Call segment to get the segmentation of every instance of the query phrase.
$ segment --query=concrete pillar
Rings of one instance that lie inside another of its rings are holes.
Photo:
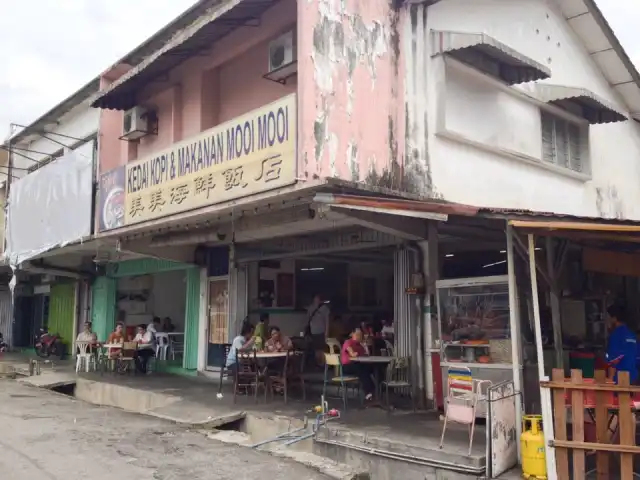
[[[428,408],[433,408],[437,406],[435,394],[434,375],[431,354],[439,351],[435,346],[435,341],[438,337],[438,323],[436,291],[435,284],[439,277],[438,235],[436,222],[429,222],[428,229],[428,240],[417,243],[422,253],[422,270],[425,277],[425,290],[421,323],[422,337],[421,342],[424,346],[423,352],[424,366],[422,374],[425,380],[425,392]]]

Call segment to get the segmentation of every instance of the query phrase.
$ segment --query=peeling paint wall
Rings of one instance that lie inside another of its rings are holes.
[[[299,177],[303,180],[331,177],[366,183],[370,185],[398,189],[407,189],[403,166],[403,148],[404,114],[402,104],[404,71],[400,49],[399,15],[394,7],[394,0],[298,0],[299,123]]]

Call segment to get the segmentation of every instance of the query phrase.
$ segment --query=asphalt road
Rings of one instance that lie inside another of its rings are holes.
[[[94,406],[51,392],[21,385],[11,380],[0,380],[0,480],[24,480],[36,478],[40,480],[147,480],[209,479],[224,480],[328,480],[326,476],[299,464],[270,456],[265,453],[213,441],[200,434],[161,420],[123,412],[116,409]]]

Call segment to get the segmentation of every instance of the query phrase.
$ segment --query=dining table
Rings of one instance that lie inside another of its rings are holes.
[[[389,365],[394,359],[394,357],[388,356],[363,355],[351,359],[352,362],[364,364],[375,365],[379,368],[374,368],[374,375],[376,386],[376,395],[379,396],[380,384],[380,374],[381,366],[385,365]]]

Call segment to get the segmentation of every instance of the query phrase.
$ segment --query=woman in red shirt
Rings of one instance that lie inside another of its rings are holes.
[[[352,361],[353,358],[368,355],[366,349],[362,343],[363,337],[363,333],[360,327],[355,327],[352,332],[350,338],[345,341],[342,347],[341,356],[341,361],[343,366],[342,370],[344,375],[352,375],[358,377],[365,394],[365,400],[369,401],[372,399],[375,386],[372,377],[372,372],[371,365]]]

